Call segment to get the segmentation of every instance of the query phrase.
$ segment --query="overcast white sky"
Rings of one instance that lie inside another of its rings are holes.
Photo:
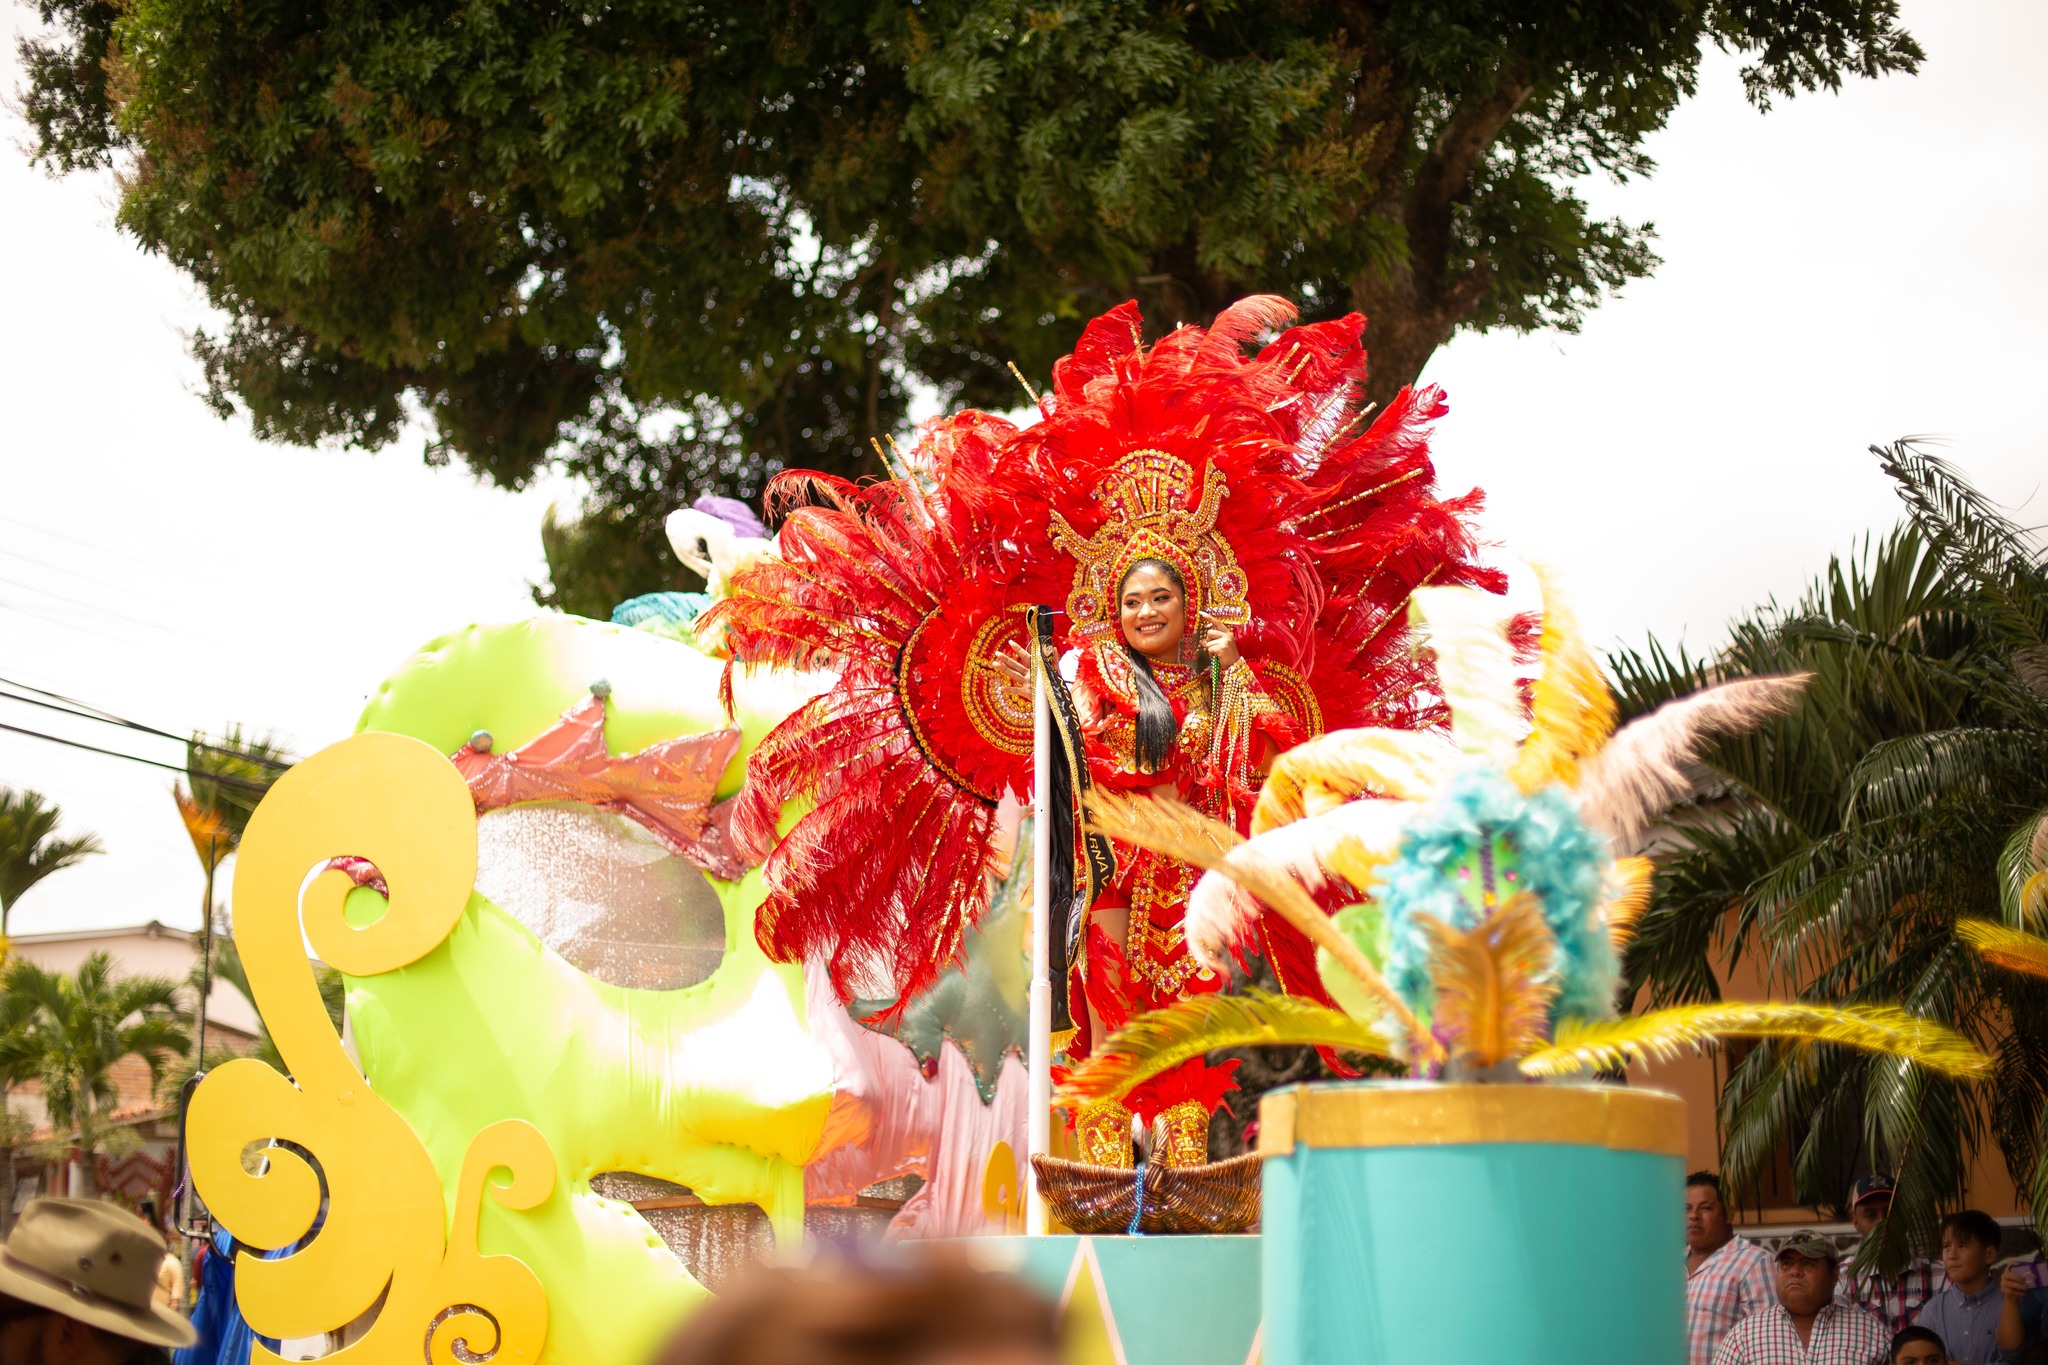
[[[1663,268],[1593,314],[1581,336],[1463,336],[1435,357],[1426,376],[1448,386],[1453,407],[1436,446],[1445,481],[1489,490],[1488,531],[1514,553],[1560,570],[1596,640],[1637,644],[1647,632],[1711,648],[1728,620],[1768,596],[1791,597],[1834,551],[1897,520],[1897,506],[1864,447],[1908,433],[1936,433],[1981,488],[2032,524],[2048,521],[2048,450],[2039,400],[2048,286],[2038,238],[2048,215],[2048,8],[2033,0],[1908,0],[1906,21],[1930,54],[1923,73],[1790,101],[1763,117],[1743,102],[1732,61],[1710,59],[1700,94],[1651,145],[1660,173],[1624,187],[1588,186],[1597,210],[1656,222]],[[410,651],[446,629],[530,611],[529,583],[545,573],[536,528],[557,487],[509,495],[421,463],[418,436],[380,454],[270,447],[205,410],[183,335],[204,317],[187,283],[115,231],[105,181],[48,181],[11,148],[0,149],[0,299],[0,677],[68,694],[175,733],[237,721],[276,731],[304,754],[348,733],[365,695]],[[197,926],[200,875],[167,793],[172,774],[0,732],[0,783],[37,788],[63,805],[69,830],[97,830],[109,852],[43,883],[16,907],[14,933],[159,920]],[[178,764],[181,746],[0,701],[0,724],[30,726]],[[9,36],[4,86],[20,83]]]

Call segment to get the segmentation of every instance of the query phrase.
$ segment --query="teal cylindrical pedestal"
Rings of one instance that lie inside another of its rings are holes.
[[[1685,1358],[1682,1247],[1684,1104],[1668,1094],[1594,1085],[1448,1085],[1402,1082],[1359,1082],[1301,1086],[1268,1094],[1262,1101],[1264,1365],[1681,1365]]]

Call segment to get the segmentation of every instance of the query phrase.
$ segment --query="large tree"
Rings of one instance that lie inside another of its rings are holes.
[[[1136,294],[1157,326],[1206,321],[1229,299],[1263,289],[1298,298],[1309,315],[1369,314],[1376,398],[1392,394],[1459,327],[1576,328],[1586,308],[1655,264],[1648,225],[1594,220],[1571,184],[1584,174],[1647,175],[1644,141],[1693,90],[1707,44],[1739,53],[1752,102],[1916,67],[1922,55],[1888,0],[1277,0],[1202,4],[1021,0],[630,0],[590,7],[516,0],[209,5],[182,0],[36,0],[51,28],[23,43],[36,157],[52,169],[121,168],[120,225],[196,279],[225,320],[196,338],[213,404],[283,441],[387,445],[415,413],[435,432],[428,452],[515,487],[552,461],[591,481],[585,519],[549,537],[557,572],[608,560],[664,569],[657,519],[688,490],[754,491],[781,464],[859,471],[869,439],[900,426],[913,387],[928,383],[950,402],[1015,405],[1004,362],[1041,376],[1092,314]]]

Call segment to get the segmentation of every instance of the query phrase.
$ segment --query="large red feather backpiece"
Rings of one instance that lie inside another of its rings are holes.
[[[914,996],[957,960],[964,931],[987,908],[989,853],[1001,794],[1027,789],[1031,716],[995,686],[994,652],[1023,633],[1023,606],[1083,603],[1088,566],[1068,551],[1117,533],[1135,479],[1177,524],[1207,524],[1208,560],[1224,580],[1201,591],[1233,618],[1242,649],[1304,710],[1310,731],[1368,725],[1416,728],[1443,723],[1428,666],[1411,651],[1404,613],[1409,592],[1426,582],[1502,587],[1498,575],[1475,566],[1469,522],[1480,496],[1438,497],[1425,436],[1445,407],[1438,390],[1406,391],[1368,426],[1357,393],[1366,369],[1360,317],[1285,329],[1253,357],[1246,345],[1293,319],[1284,300],[1257,296],[1229,308],[1208,329],[1184,327],[1146,348],[1136,304],[1125,304],[1090,323],[1027,427],[972,411],[927,425],[905,477],[859,486],[810,474],[779,476],[769,499],[801,502],[779,530],[779,555],[742,568],[717,612],[738,662],[805,666],[827,657],[840,671],[836,684],[774,729],[753,756],[732,827],[743,849],[764,860],[768,894],[756,919],[761,946],[779,960],[821,959],[841,997]],[[1275,933],[1266,946],[1284,983],[1315,990],[1307,942]],[[784,802],[799,796],[814,802],[778,840]],[[1069,644],[1089,647],[1089,622],[1068,620]]]

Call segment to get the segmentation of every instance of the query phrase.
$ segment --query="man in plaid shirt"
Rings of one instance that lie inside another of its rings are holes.
[[[1873,1268],[1855,1275],[1847,1261],[1843,1264],[1836,1297],[1839,1302],[1856,1304],[1877,1315],[1894,1334],[1911,1324],[1923,1305],[1947,1284],[1943,1270],[1925,1257],[1914,1253],[1898,1274],[1887,1280]],[[1851,1191],[1850,1217],[1859,1234],[1867,1240],[1890,1210],[1895,1184],[1890,1175],[1871,1174],[1856,1182]]]
[[[1838,1276],[1837,1252],[1829,1241],[1815,1232],[1801,1231],[1780,1248],[1776,1263],[1775,1303],[1737,1323],[1722,1340],[1713,1358],[1713,1365],[1880,1365],[1888,1357],[1891,1335],[1877,1317],[1856,1306],[1833,1302]]]
[[[1688,1176],[1686,1185],[1687,1295],[1688,1365],[1711,1365],[1723,1336],[1741,1319],[1774,1303],[1774,1276],[1771,1256],[1757,1245],[1733,1234],[1721,1197],[1718,1177],[1704,1170]]]

